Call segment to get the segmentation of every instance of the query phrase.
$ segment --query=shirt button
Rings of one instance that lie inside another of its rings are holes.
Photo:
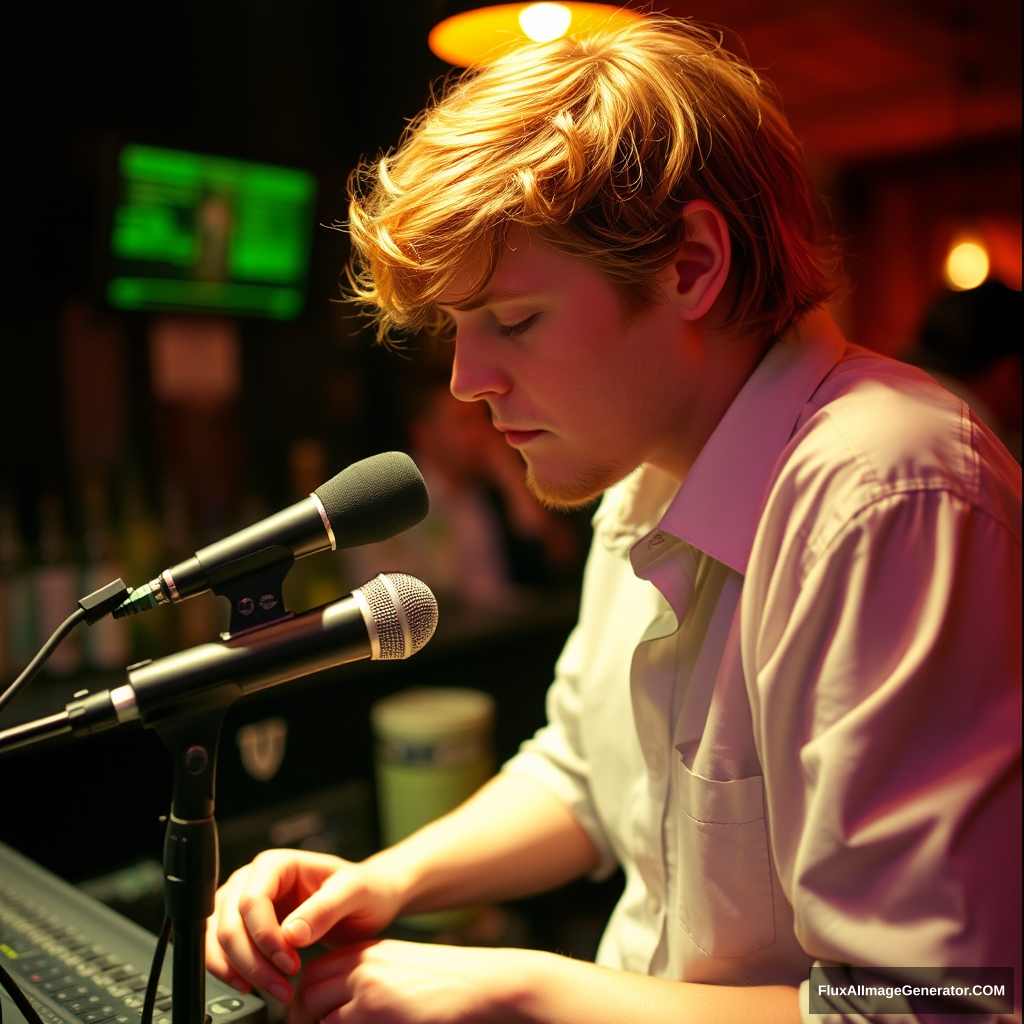
[[[656,915],[661,911],[661,904],[658,898],[653,895],[649,897],[648,903],[648,907],[652,915]]]

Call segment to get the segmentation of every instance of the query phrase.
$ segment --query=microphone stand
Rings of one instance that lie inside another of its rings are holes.
[[[217,753],[226,710],[245,693],[364,657],[385,660],[405,659],[423,646],[434,632],[437,610],[433,595],[419,580],[400,574],[381,576],[353,592],[350,600],[336,602],[295,617],[284,605],[281,585],[293,561],[291,554],[241,578],[211,589],[231,602],[231,625],[221,645],[207,644],[154,662],[146,661],[128,667],[129,684],[70,702],[64,712],[0,732],[0,752],[61,734],[87,735],[136,718],[157,733],[172,756],[174,775],[172,804],[163,851],[166,915],[173,927],[172,1024],[210,1024],[205,1011],[205,944],[207,920],[213,913],[219,872],[218,836],[214,816]],[[269,627],[268,651],[257,642],[234,645],[230,641],[247,633],[259,636]],[[148,689],[161,695],[138,706],[138,697]]]
[[[219,842],[214,814],[217,758],[222,725],[227,711],[240,694],[237,685],[227,683],[193,695],[168,711],[152,726],[171,754],[174,770],[173,793],[163,852],[165,912],[172,924],[173,948],[172,985],[172,1024],[211,1024],[205,1009],[206,997],[205,944],[208,918],[213,914],[219,875]],[[282,582],[295,561],[289,554],[274,565],[213,590],[231,602],[231,624],[225,638],[289,616],[282,599]],[[258,602],[248,595],[262,595]]]
[[[206,995],[205,941],[208,917],[212,915],[219,874],[219,845],[214,815],[216,766],[221,727],[227,710],[237,694],[233,689],[197,713],[174,718],[154,728],[172,755],[174,766],[173,796],[163,852],[165,907],[173,928],[172,1024],[200,1024],[211,1021],[205,1011]]]

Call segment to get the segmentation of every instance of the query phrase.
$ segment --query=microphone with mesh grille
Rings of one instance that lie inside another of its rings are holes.
[[[63,712],[0,732],[0,752],[68,732],[78,736],[105,730],[122,723],[139,719],[150,728],[173,717],[189,715],[199,708],[218,703],[226,704],[243,695],[333,667],[362,659],[395,660],[407,658],[421,649],[433,635],[438,617],[437,603],[430,589],[419,579],[399,572],[377,576],[342,600],[261,627],[129,667],[125,684],[71,701]]]
[[[354,463],[297,503],[196,552],[194,556],[168,568],[149,583],[137,589],[112,613],[116,619],[169,602],[178,602],[210,590],[221,591],[234,582],[291,564],[291,560],[321,551],[358,546],[383,541],[414,526],[426,516],[429,504],[424,480],[411,458],[403,452],[387,452]]]
[[[432,636],[437,622],[437,603],[430,589],[419,579],[399,572],[377,576],[344,599],[238,636],[195,647],[129,670],[126,686],[110,691],[119,722],[141,716],[144,726],[166,716],[181,713],[200,691],[227,684],[246,694],[335,666],[362,659],[403,660],[422,648]]]

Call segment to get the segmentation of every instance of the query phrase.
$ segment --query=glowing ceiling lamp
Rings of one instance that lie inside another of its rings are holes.
[[[519,12],[518,21],[525,35],[535,41],[544,42],[559,38],[566,34],[572,22],[572,11],[562,3],[541,2],[529,5]]]
[[[490,62],[512,47],[532,40],[540,42],[548,41],[585,30],[623,25],[642,17],[639,13],[608,4],[568,2],[564,3],[541,2],[480,5],[452,3],[446,5],[443,18],[428,35],[428,46],[438,57],[454,65],[466,67]]]
[[[990,265],[989,255],[983,243],[976,239],[959,239],[951,246],[944,265],[944,277],[947,284],[952,290],[961,291],[973,289],[982,284],[988,276]]]

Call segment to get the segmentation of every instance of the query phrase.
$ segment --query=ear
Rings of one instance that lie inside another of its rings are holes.
[[[694,200],[684,205],[681,214],[684,224],[684,238],[671,265],[666,270],[666,290],[670,300],[684,320],[697,320],[707,314],[724,288],[731,268],[731,247],[729,231],[724,217],[716,207],[704,200]]]

